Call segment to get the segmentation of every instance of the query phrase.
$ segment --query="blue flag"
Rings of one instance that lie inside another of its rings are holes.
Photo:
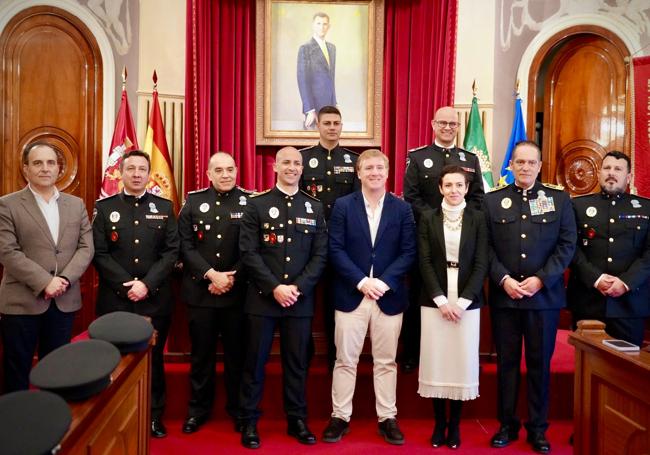
[[[527,139],[521,104],[521,100],[518,95],[515,101],[515,113],[510,137],[507,149],[501,169],[499,181],[499,185],[510,184],[515,180],[512,171],[509,165],[514,147],[519,142]]]

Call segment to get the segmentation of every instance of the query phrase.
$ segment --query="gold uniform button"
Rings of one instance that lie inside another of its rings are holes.
[[[134,242],[135,244],[139,244],[140,240],[139,242],[139,239],[135,239]]]
[[[527,237],[525,233],[522,233],[521,236],[522,239],[525,239]]]
[[[328,156],[327,159],[330,160],[333,158],[330,156]]]
[[[584,228],[587,228],[589,226],[586,224],[584,224]]]
[[[544,224],[545,223],[548,221],[545,219],[542,220]]]
[[[220,220],[220,216],[216,216],[216,220]]]
[[[291,258],[287,256],[286,258],[286,262],[290,262]]]
[[[136,206],[134,207],[138,207],[139,205],[140,204],[136,202],[134,205]]]
[[[220,252],[216,253],[216,257],[220,257],[220,253],[218,253]]]
[[[331,171],[328,170],[327,173],[327,175],[331,175]]]
[[[608,256],[607,261],[611,263],[612,261],[613,263],[613,260],[610,256],[609,258]]]
[[[220,205],[220,201],[216,201],[216,205]]]
[[[283,275],[284,279],[288,279],[289,277],[289,275],[287,274],[285,274]]]
[[[217,236],[218,239],[221,239],[222,237],[221,233],[220,235],[219,233]]]
[[[616,201],[612,201],[612,205],[616,205]]]
[[[528,199],[525,197],[523,197],[523,201],[526,202]]]
[[[615,223],[615,220],[612,218],[610,218],[609,222],[610,220],[610,223]]]
[[[134,261],[135,263],[139,263],[139,259],[137,258],[135,258]]]
[[[135,225],[139,225],[139,221],[137,220],[135,220],[134,223]]]
[[[288,222],[286,222],[290,225],[293,224],[292,220],[288,220]]]
[[[289,207],[293,206],[292,205],[291,202],[288,202],[287,205]]]
[[[526,213],[525,215],[524,213],[522,216],[522,219],[526,219],[527,217]]]
[[[327,190],[329,193],[331,190],[331,188],[328,187]]]
[[[524,253],[522,253],[521,256],[522,259],[525,259],[526,258],[526,254]]]
[[[610,236],[609,241],[611,243],[615,242],[614,241],[614,238],[611,238]]]
[[[642,228],[640,226],[636,226],[636,229],[639,230]]]
[[[292,240],[293,239],[289,237],[288,239],[287,237],[287,241],[289,244]]]
[[[306,229],[303,231],[306,233],[310,232]]]

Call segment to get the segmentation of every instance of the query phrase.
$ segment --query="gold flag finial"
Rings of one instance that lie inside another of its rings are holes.
[[[154,70],[152,79],[154,83],[154,85],[153,89],[156,90],[157,90],[157,81],[158,79],[157,74],[155,68]]]
[[[124,66],[123,69],[121,76],[122,76],[122,87],[124,91],[126,84],[126,80],[128,75],[126,66]]]
[[[477,86],[476,79],[474,79],[473,82],[472,87],[473,97],[476,97],[477,95]]]
[[[515,85],[515,91],[516,95],[519,95],[520,80],[517,77]]]

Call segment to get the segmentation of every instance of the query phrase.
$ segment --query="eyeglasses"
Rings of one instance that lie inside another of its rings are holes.
[[[445,128],[450,127],[448,128],[454,129],[458,128],[460,125],[460,123],[456,122],[439,121],[435,121],[438,126],[442,128]]]

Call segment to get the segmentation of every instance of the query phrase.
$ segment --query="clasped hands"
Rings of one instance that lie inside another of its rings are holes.
[[[58,276],[54,276],[48,284],[43,291],[45,300],[49,300],[60,296],[66,292],[70,284],[66,279]]]
[[[276,301],[283,307],[289,307],[295,304],[300,296],[300,292],[295,284],[290,285],[280,284],[273,289],[273,295]]]
[[[366,298],[373,300],[377,300],[382,297],[389,288],[384,282],[376,278],[367,278],[359,288],[360,292],[362,292]]]
[[[510,298],[515,299],[520,299],[524,297],[531,297],[537,293],[543,286],[541,279],[536,276],[532,276],[520,281],[518,281],[511,277],[506,278],[503,283],[503,288]]]
[[[213,269],[210,269],[205,276],[210,282],[208,289],[211,294],[216,295],[220,295],[226,293],[230,291],[234,285],[235,281],[235,277],[236,271],[231,271],[219,272]]]
[[[599,280],[596,287],[601,294],[605,296],[614,297],[619,297],[627,292],[627,288],[624,282],[618,277],[607,274],[603,274]]]

